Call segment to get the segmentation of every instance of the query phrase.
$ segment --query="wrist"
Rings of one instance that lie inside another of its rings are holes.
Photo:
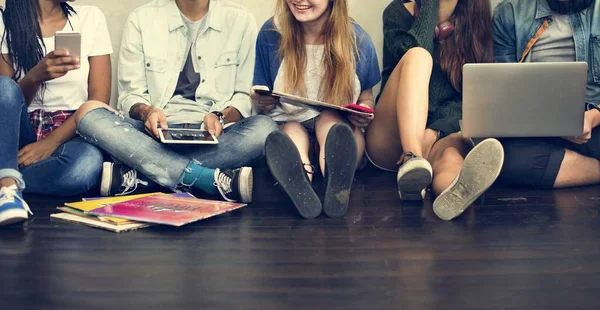
[[[221,125],[225,125],[226,123],[226,117],[224,113],[220,111],[214,111],[209,114],[217,118]]]
[[[600,126],[600,107],[594,107],[594,108],[588,111],[589,112],[593,115],[593,124],[594,128]]]
[[[235,108],[230,106],[226,108],[221,111],[223,115],[225,125],[226,124],[236,122],[241,120],[243,117],[239,111]]]
[[[54,134],[50,134],[50,135],[40,141],[44,141],[44,142],[52,145],[52,146],[57,148],[59,146],[63,143],[64,143],[58,136]]]
[[[151,111],[152,107],[146,104],[142,103],[136,103],[131,107],[129,115],[133,118],[142,121],[146,121],[147,118]]]
[[[37,73],[36,67],[35,67],[27,73],[24,77],[23,80],[24,80],[31,83],[41,83],[42,81],[41,77],[40,79]]]

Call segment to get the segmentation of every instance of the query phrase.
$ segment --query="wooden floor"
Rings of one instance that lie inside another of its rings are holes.
[[[485,199],[453,222],[442,222],[432,213],[431,202],[402,204],[397,199],[393,175],[366,170],[357,177],[349,213],[344,219],[338,220],[322,217],[315,220],[301,220],[275,187],[263,184],[258,202],[240,211],[180,228],[158,227],[120,234],[49,220],[54,208],[70,198],[27,197],[36,215],[27,224],[0,229],[0,309],[371,309],[600,309],[600,187],[552,191],[519,190],[494,188],[487,193]]]

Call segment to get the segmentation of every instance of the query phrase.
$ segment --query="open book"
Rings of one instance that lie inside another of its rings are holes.
[[[305,108],[312,108],[317,110],[330,109],[351,113],[364,116],[369,116],[373,114],[374,110],[367,107],[361,106],[355,104],[351,104],[344,106],[339,106],[328,103],[323,102],[297,96],[278,91],[271,91],[268,87],[264,86],[252,86],[255,92],[261,95],[268,95],[280,98],[281,102],[286,103]]]

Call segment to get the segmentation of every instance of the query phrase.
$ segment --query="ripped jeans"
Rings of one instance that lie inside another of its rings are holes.
[[[134,169],[159,185],[175,190],[181,187],[184,173],[191,162],[195,161],[204,167],[211,168],[230,169],[251,165],[264,158],[264,147],[267,135],[279,129],[269,117],[260,115],[247,118],[225,129],[223,134],[219,138],[219,145],[169,145],[163,144],[146,133],[143,122],[116,114],[104,108],[99,108],[86,113],[79,123],[77,129],[80,136],[88,142],[108,152],[113,158]]]

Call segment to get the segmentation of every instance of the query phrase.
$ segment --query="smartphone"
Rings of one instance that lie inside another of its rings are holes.
[[[345,108],[353,110],[360,112],[368,113],[372,113],[376,112],[372,108],[359,105],[355,104],[348,104],[350,105],[346,105]]]
[[[78,32],[62,32],[60,31],[55,34],[55,50],[67,50],[71,56],[80,59],[81,53],[81,34]]]

